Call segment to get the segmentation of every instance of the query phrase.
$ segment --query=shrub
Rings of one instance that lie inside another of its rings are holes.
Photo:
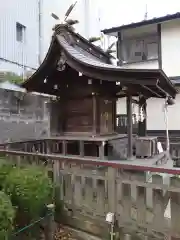
[[[4,182],[7,176],[10,172],[11,171],[13,170],[13,166],[10,164],[2,163],[4,164],[0,165],[0,189],[2,189],[4,184]]]
[[[4,240],[8,239],[9,234],[12,232],[13,227],[13,223],[15,215],[15,211],[12,205],[10,198],[2,191],[0,191],[0,239],[4,239]]]
[[[45,208],[46,204],[50,203],[52,200],[53,188],[52,183],[50,179],[46,170],[42,168],[35,166],[28,166],[28,168],[14,168],[7,176],[4,185],[4,189],[6,193],[10,196],[13,204],[17,206],[19,210],[25,212],[32,220],[40,216]]]

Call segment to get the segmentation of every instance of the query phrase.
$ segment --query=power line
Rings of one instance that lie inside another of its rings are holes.
[[[18,61],[14,61],[1,57],[0,58],[1,61],[10,63],[16,65],[20,67],[24,67],[23,66],[27,68],[29,68],[33,70],[36,70],[36,68],[26,65],[16,62]]]
[[[41,59],[42,61],[41,57],[42,51],[42,0],[39,0],[38,3],[38,16],[39,32],[39,49],[38,60],[40,66],[41,63]]]

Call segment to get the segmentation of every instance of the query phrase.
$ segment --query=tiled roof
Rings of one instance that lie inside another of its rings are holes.
[[[166,93],[173,97],[176,95],[176,91],[172,83],[162,70],[156,69],[126,69],[116,66],[107,63],[103,58],[99,52],[91,46],[87,40],[82,44],[85,44],[85,47],[80,44],[80,40],[76,34],[68,30],[67,26],[62,26],[55,35],[52,41],[50,48],[46,57],[44,61],[37,71],[23,84],[23,87],[35,92],[38,82],[42,82],[50,73],[50,71],[54,71],[57,62],[60,58],[62,53],[64,53],[67,65],[86,76],[95,79],[100,79],[106,81],[113,81],[115,82],[120,81],[122,86],[126,86],[131,85],[133,89],[137,89],[137,93],[142,93],[144,89],[149,96],[164,97]]]
[[[107,29],[102,30],[103,33],[105,34],[109,34],[111,35],[112,33],[119,32],[122,30],[131,29],[140,27],[152,24],[157,24],[162,22],[169,21],[173,20],[178,19],[180,18],[180,12],[176,12],[178,13],[170,14],[163,16],[159,17],[146,20],[145,20],[138,22],[134,22],[127,24],[116,27],[114,27]]]

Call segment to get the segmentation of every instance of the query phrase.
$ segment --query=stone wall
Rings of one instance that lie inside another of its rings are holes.
[[[49,116],[48,112],[47,104],[49,100],[48,98],[43,96],[24,93],[0,89],[0,143],[8,141],[15,141],[33,139],[47,137],[49,133]]]

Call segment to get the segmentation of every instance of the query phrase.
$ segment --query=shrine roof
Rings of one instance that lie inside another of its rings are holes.
[[[120,86],[133,90],[134,95],[142,94],[148,97],[163,97],[170,96],[174,98],[177,92],[174,85],[162,70],[158,69],[127,69],[117,66],[111,65],[110,55],[109,55],[98,47],[97,47],[81,36],[73,31],[67,24],[55,25],[54,32],[49,50],[43,62],[34,74],[21,85],[29,91],[35,91],[45,93],[49,93],[49,91],[42,88],[40,89],[37,87],[39,83],[43,84],[43,81],[55,71],[57,71],[59,64],[62,65],[64,64],[90,78],[93,79],[115,82],[120,82]],[[62,71],[62,77],[64,77],[63,70]]]

